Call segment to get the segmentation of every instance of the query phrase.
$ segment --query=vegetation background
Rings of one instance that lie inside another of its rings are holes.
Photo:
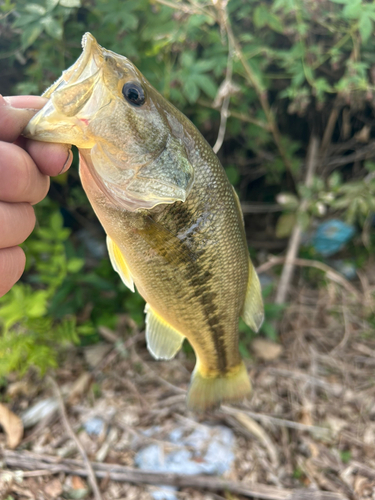
[[[313,287],[325,287],[325,275],[317,263],[324,260],[308,237],[321,219],[337,218],[354,225],[356,236],[340,255],[360,269],[364,267],[374,249],[372,225],[375,208],[374,117],[375,95],[375,40],[373,36],[375,3],[364,0],[188,0],[184,1],[162,0],[7,0],[0,2],[0,93],[5,94],[40,94],[79,56],[83,32],[90,31],[102,45],[131,59],[154,86],[189,117],[216,150],[243,204],[250,249],[256,264],[266,261],[270,253],[283,255],[291,235],[298,241],[291,253],[314,261],[312,267],[298,273],[298,277]],[[36,207],[38,223],[35,231],[23,246],[27,256],[27,269],[22,279],[0,302],[0,376],[15,371],[22,374],[32,365],[43,373],[49,368],[57,366],[64,345],[94,343],[99,340],[98,327],[115,328],[121,314],[127,313],[141,326],[143,322],[143,302],[139,295],[129,292],[112,269],[106,253],[104,234],[80,186],[76,156],[74,164],[68,173],[52,180],[49,197]],[[267,304],[263,334],[275,339],[277,335],[277,320],[288,297],[276,289],[275,280],[270,279],[264,288]],[[244,356],[254,334],[241,325],[244,334],[241,346]],[[371,307],[364,313],[370,325],[375,323]]]

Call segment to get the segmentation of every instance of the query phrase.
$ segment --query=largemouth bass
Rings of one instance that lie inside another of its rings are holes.
[[[251,390],[247,371],[239,353],[238,323],[240,315],[253,330],[258,330],[263,320],[263,307],[259,281],[248,254],[242,214],[238,198],[215,154],[194,125],[179,111],[159,94],[127,58],[101,47],[92,35],[87,32],[82,41],[83,51],[78,60],[43,94],[49,101],[32,119],[23,134],[36,140],[75,144],[80,151],[80,175],[83,187],[94,210],[106,232],[110,260],[125,284],[134,292],[134,284],[146,302],[146,338],[149,351],[158,359],[172,359],[186,337],[196,353],[196,363],[187,397],[188,407],[195,410],[204,410],[218,406],[223,401],[237,401],[243,399]]]

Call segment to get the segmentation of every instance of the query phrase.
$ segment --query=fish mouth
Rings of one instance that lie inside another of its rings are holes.
[[[34,116],[23,131],[23,135],[32,139],[49,142],[69,143],[81,148],[91,148],[95,143],[88,130],[88,126],[92,117],[111,102],[111,97],[107,95],[102,85],[96,85],[102,77],[102,72],[105,62],[104,50],[97,42],[91,33],[85,33],[82,38],[82,53],[73,65],[63,72],[62,76],[41,95],[49,99],[45,106]]]
[[[91,77],[95,74],[99,72],[102,67],[104,62],[103,49],[97,42],[91,33],[88,32],[83,35],[81,43],[83,49],[81,54],[74,64],[64,71],[59,79],[46,90],[42,95],[43,97],[50,98],[54,92],[68,85],[72,85],[77,84]]]
[[[64,71],[61,77],[50,87],[42,94],[43,97],[50,98],[53,92],[67,85],[73,85],[81,82],[99,72],[102,67],[104,62],[103,49],[97,42],[91,33],[88,32],[83,35],[81,43],[83,51],[75,63],[71,67]]]

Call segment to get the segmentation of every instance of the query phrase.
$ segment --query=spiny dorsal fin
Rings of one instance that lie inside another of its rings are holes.
[[[261,288],[258,276],[250,260],[249,261],[249,276],[247,290],[242,315],[242,317],[245,323],[253,330],[257,332],[261,326],[264,318],[264,309],[261,291]]]
[[[107,235],[107,246],[110,259],[112,265],[114,269],[120,276],[125,285],[134,293],[134,282],[129,270],[128,266],[123,255],[122,255],[121,251],[114,241]]]
[[[146,305],[145,309],[146,315],[146,336],[148,351],[157,359],[171,359],[174,357],[181,347],[185,337],[172,327],[147,304]]]

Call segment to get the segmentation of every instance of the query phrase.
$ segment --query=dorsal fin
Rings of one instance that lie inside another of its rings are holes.
[[[174,357],[181,347],[185,337],[170,325],[149,306],[147,303],[145,308],[146,316],[146,336],[148,351],[157,359],[171,359]]]
[[[107,235],[107,246],[110,259],[112,265],[114,269],[120,276],[125,285],[134,293],[134,282],[125,259],[121,251],[114,241]]]

